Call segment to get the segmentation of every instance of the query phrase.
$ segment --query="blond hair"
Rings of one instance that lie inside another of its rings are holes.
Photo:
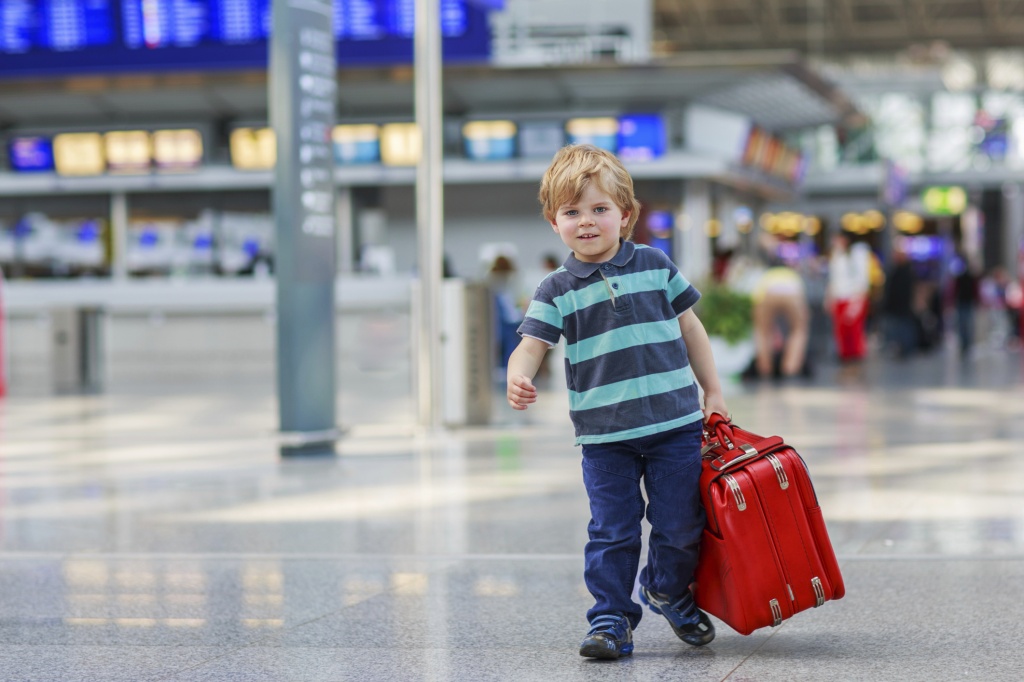
[[[546,220],[554,224],[559,206],[577,203],[592,181],[600,190],[609,195],[623,213],[629,213],[628,223],[621,229],[620,236],[625,239],[631,239],[641,206],[635,197],[632,178],[617,157],[611,153],[590,144],[573,144],[563,148],[557,152],[542,179],[538,197]]]

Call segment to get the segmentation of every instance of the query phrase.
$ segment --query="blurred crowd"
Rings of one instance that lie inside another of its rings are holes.
[[[749,297],[749,326],[754,356],[740,373],[744,379],[787,379],[812,377],[816,366],[832,363],[856,365],[872,354],[899,361],[954,345],[962,360],[969,361],[985,348],[1012,351],[1021,349],[1023,295],[1020,281],[1000,265],[983,271],[977,262],[960,250],[951,250],[941,259],[925,263],[915,258],[906,239],[895,239],[884,259],[865,242],[840,232],[831,238],[825,253],[813,253],[765,233],[753,254],[730,249],[717,253],[708,287],[721,287]],[[496,367],[504,367],[519,340],[517,330],[536,283],[561,264],[558,255],[546,253],[533,268],[518,269],[516,252],[507,250],[488,253],[482,261],[482,277],[493,293]],[[698,311],[713,336],[714,318],[722,313],[710,305]],[[546,365],[538,376],[543,382],[551,373]],[[722,300],[706,295],[705,300]]]
[[[940,350],[948,340],[967,362],[982,348],[1016,351],[1021,348],[1023,298],[1021,282],[1000,265],[983,272],[976,261],[957,249],[935,266],[924,267],[914,260],[905,241],[895,240],[886,263],[863,241],[853,241],[844,232],[833,235],[828,253],[815,256],[783,248],[775,237],[763,237],[756,258],[730,253],[720,254],[714,273],[719,284],[750,293],[755,358],[743,374],[744,378],[790,378],[810,376],[816,363],[856,364],[872,353],[899,360]]]

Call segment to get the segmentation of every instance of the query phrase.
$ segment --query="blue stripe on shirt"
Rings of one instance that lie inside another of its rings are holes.
[[[669,372],[650,374],[594,388],[581,392],[569,391],[570,408],[574,413],[668,392],[693,385],[695,380],[691,369],[687,366]]]

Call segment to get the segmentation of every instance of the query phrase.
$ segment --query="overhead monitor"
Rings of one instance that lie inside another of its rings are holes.
[[[422,140],[418,126],[414,123],[394,123],[382,126],[381,130],[380,151],[383,164],[391,166],[415,166],[419,161],[422,150]]]
[[[194,129],[155,130],[152,134],[153,162],[159,171],[176,172],[195,170],[201,164],[203,157],[203,141],[201,133]]]
[[[108,172],[120,174],[131,174],[146,173],[150,171],[152,160],[152,150],[149,132],[141,130],[115,131],[105,133],[103,139]]]
[[[380,126],[373,124],[349,124],[335,126],[332,135],[334,150],[335,162],[339,164],[374,163],[380,161]]]
[[[514,156],[517,127],[514,122],[506,120],[493,120],[491,121],[474,121],[466,123],[462,129],[463,140],[467,157],[474,160],[500,160],[509,159]]]
[[[630,114],[619,117],[618,146],[618,153],[623,159],[638,160],[650,160],[658,158],[664,155],[667,147],[667,140],[666,129],[663,117],[657,114]]]
[[[195,69],[266,69],[268,61],[268,44],[272,23],[271,0],[1,0],[0,11],[0,78],[25,75]],[[410,63],[413,58],[414,0],[333,0],[337,63],[346,65]],[[490,27],[486,13],[490,4],[479,0],[439,0],[445,60],[486,61],[490,55]]]
[[[230,153],[233,166],[240,170],[265,170],[272,169],[276,162],[276,137],[272,128],[237,128],[231,132],[229,141]]]
[[[58,174],[68,176],[88,176],[99,175],[105,172],[106,164],[102,134],[91,132],[89,133],[69,133],[56,135],[53,139],[53,148],[55,168]]]
[[[618,149],[619,121],[615,118],[603,117],[601,118],[578,118],[570,119],[566,125],[566,130],[570,143],[575,144],[587,143],[615,153]]]
[[[8,156],[10,164],[12,170],[18,172],[46,172],[54,170],[53,146],[49,138],[37,136],[29,136],[25,137],[15,137],[8,142]]]
[[[553,121],[547,122],[537,121],[520,122],[518,132],[518,146],[519,156],[526,158],[550,158],[565,144],[566,136],[563,123]]]

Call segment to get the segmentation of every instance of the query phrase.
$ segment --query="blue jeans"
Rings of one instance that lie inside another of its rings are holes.
[[[650,590],[674,597],[684,594],[692,581],[697,562],[700,538],[706,520],[699,494],[701,426],[699,421],[670,431],[620,442],[583,445],[583,476],[590,503],[592,518],[589,525],[589,540],[585,549],[585,582],[596,603],[587,613],[588,620],[605,613],[623,613],[635,629],[644,611],[631,599],[642,547],[641,522],[645,513],[652,527],[646,565],[640,574],[640,583]],[[646,505],[641,492],[641,477],[650,503]]]

